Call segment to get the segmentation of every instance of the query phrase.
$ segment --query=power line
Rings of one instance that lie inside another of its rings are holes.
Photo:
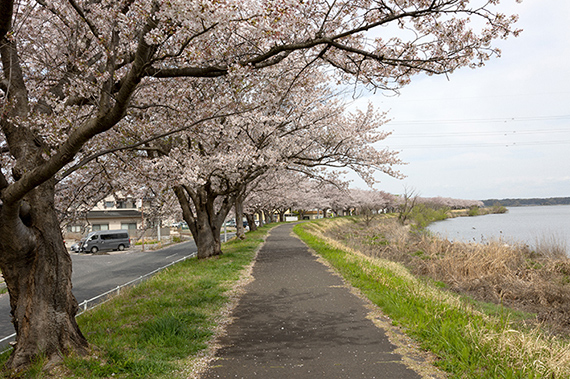
[[[413,120],[391,121],[386,125],[422,125],[445,124],[463,124],[470,123],[468,124],[481,123],[499,123],[522,122],[556,121],[570,119],[570,115],[559,115],[557,116],[544,116],[522,117],[494,118],[472,119],[451,119],[429,120]]]
[[[389,136],[389,138],[420,138],[443,137],[452,137],[485,136],[511,136],[535,134],[541,134],[564,133],[570,132],[570,126],[566,129],[556,128],[558,129],[545,129],[523,130],[509,130],[487,131],[471,131],[449,132],[421,133],[409,133],[397,134],[395,133]]]
[[[439,148],[481,148],[504,147],[508,148],[511,147],[534,146],[557,145],[561,145],[570,144],[570,140],[555,140],[551,141],[535,141],[521,142],[499,143],[455,143],[433,144],[419,144],[388,146],[386,148],[393,150]]]
[[[410,144],[404,144],[388,147],[392,149],[422,149],[445,148],[477,148],[500,147],[540,146],[551,145],[561,145],[570,144],[570,139],[520,141],[516,142],[512,141],[516,137],[527,137],[535,135],[550,135],[570,132],[570,123],[567,125],[548,128],[518,130],[510,129],[477,131],[471,130],[450,131],[440,132],[435,131],[412,133],[398,133],[395,131],[388,137],[386,142],[396,139],[417,139],[417,140],[429,138],[452,138],[505,137],[511,141],[500,142],[495,140],[492,142],[463,141],[453,142],[448,141],[437,144],[428,144],[424,143]],[[391,122],[387,125],[407,125],[411,126],[422,125],[436,125],[491,123],[532,122],[554,121],[563,120],[570,120],[570,115],[557,115],[553,116],[544,116],[497,118],[430,120],[412,120],[396,122]]]
[[[570,92],[566,91],[557,91],[553,92],[544,92],[522,93],[501,94],[497,94],[481,96],[465,96],[443,97],[431,97],[411,98],[407,98],[404,96],[385,96],[386,99],[383,99],[383,102],[389,102],[393,99],[399,103],[430,102],[458,101],[461,100],[487,99],[492,98],[507,98],[511,99],[517,97],[541,97],[555,95],[555,96],[566,95],[570,93]]]

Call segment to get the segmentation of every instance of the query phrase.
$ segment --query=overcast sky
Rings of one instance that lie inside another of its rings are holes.
[[[422,197],[438,196],[468,199],[547,197],[565,197],[570,195],[570,0],[524,0],[522,4],[516,4],[514,0],[504,0],[500,8],[505,14],[518,13],[520,17],[517,27],[524,30],[519,37],[496,43],[502,49],[502,57],[491,59],[485,67],[474,70],[465,67],[449,76],[418,76],[394,98],[379,94],[364,96],[357,101],[361,108],[370,100],[379,110],[389,111],[390,122],[385,127],[394,133],[383,141],[385,146],[401,152],[400,157],[409,164],[400,167],[400,171],[408,177],[402,181],[383,175],[377,176],[381,181],[376,188],[392,193],[403,193],[405,188],[412,188]],[[364,186],[356,180],[354,187]]]

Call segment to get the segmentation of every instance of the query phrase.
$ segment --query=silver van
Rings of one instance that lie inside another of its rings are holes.
[[[130,239],[127,231],[123,230],[108,230],[104,231],[96,231],[88,234],[81,248],[81,252],[87,252],[96,253],[99,251],[104,251],[117,250],[122,251],[126,248],[130,248]]]

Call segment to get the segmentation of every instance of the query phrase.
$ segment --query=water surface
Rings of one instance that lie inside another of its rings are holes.
[[[434,223],[429,226],[429,230],[449,239],[459,241],[484,243],[493,239],[501,239],[507,242],[521,242],[535,247],[537,239],[542,241],[554,239],[556,243],[566,247],[570,247],[570,205],[551,206],[510,207],[506,214],[495,214],[472,217],[459,217]]]

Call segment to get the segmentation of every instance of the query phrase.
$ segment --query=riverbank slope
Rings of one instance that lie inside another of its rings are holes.
[[[320,254],[328,260],[353,285],[359,288],[397,323],[404,326],[408,333],[441,358],[440,367],[461,377],[480,378],[503,377],[570,377],[570,354],[567,325],[567,305],[570,301],[568,283],[570,268],[569,260],[541,256],[536,253],[505,246],[488,246],[490,250],[474,244],[455,244],[420,233],[410,232],[411,228],[399,225],[394,217],[383,217],[367,224],[355,218],[327,220],[298,227],[297,232]]]

